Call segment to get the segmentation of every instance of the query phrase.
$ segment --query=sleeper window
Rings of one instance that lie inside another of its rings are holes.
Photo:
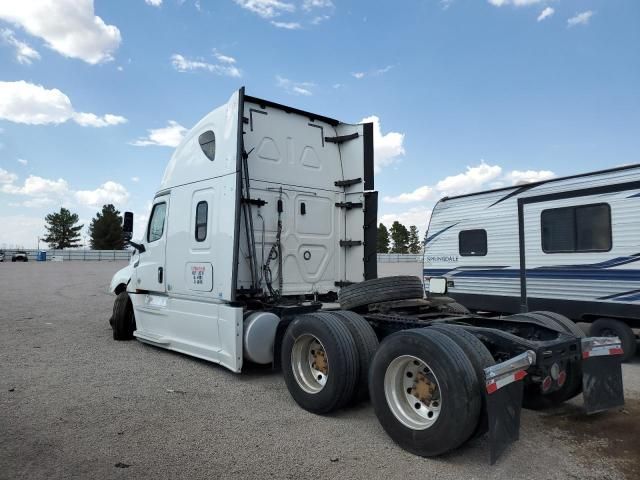
[[[153,242],[161,238],[163,234],[166,212],[166,203],[162,202],[154,205],[149,224],[147,236],[147,239],[149,243]]]
[[[195,232],[195,238],[197,242],[201,242],[205,240],[207,235],[208,207],[208,205],[206,201],[199,201],[196,207]]]
[[[602,203],[544,210],[541,215],[542,248],[545,253],[563,253],[608,251],[612,248],[611,216],[610,205]]]
[[[199,143],[203,152],[208,159],[212,161],[215,159],[215,135],[213,131],[209,130],[202,133],[199,137]]]
[[[459,252],[461,256],[485,256],[487,253],[487,234],[485,229],[475,229],[473,230],[467,230],[459,232]]]

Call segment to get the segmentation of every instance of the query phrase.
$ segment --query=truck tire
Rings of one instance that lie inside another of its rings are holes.
[[[582,370],[579,362],[567,363],[565,384],[556,391],[546,394],[541,391],[539,384],[531,383],[525,384],[523,399],[523,407],[532,410],[542,410],[554,407],[580,394],[582,390]],[[523,318],[529,317],[537,323],[557,332],[570,334],[580,338],[586,337],[584,333],[573,321],[561,315],[554,312],[540,311],[525,313],[514,315]]]
[[[458,346],[462,349],[472,363],[480,384],[480,388],[484,388],[485,380],[484,369],[491,366],[495,365],[495,360],[489,351],[485,346],[476,336],[459,326],[448,324],[435,324],[427,328],[436,329],[456,342]],[[488,431],[488,416],[485,395],[481,395],[482,405],[478,424],[471,436],[473,438],[481,436]]]
[[[457,302],[454,302],[447,304],[444,306],[444,310],[448,313],[455,314],[467,315],[471,313],[465,306]]]
[[[352,400],[355,389],[359,367],[358,351],[355,341],[348,328],[341,319],[326,313],[312,313],[297,316],[288,327],[282,340],[281,361],[284,378],[289,392],[299,406],[312,413],[325,414],[345,406]]]
[[[423,284],[420,278],[415,276],[391,276],[368,280],[341,288],[338,297],[339,302],[342,308],[346,310],[356,309],[374,303],[399,300],[423,298],[424,294]]]
[[[635,335],[631,328],[625,323],[619,320],[607,318],[600,318],[591,324],[590,329],[590,336],[617,336],[621,340],[623,352],[622,359],[623,362],[628,362],[634,357],[637,348],[637,344]]]
[[[385,431],[402,448],[414,454],[427,457],[436,456],[455,449],[467,440],[477,425],[481,407],[480,388],[477,376],[472,364],[457,343],[443,333],[430,328],[398,331],[384,339],[374,357],[369,374],[369,389],[375,413]]]
[[[113,329],[113,339],[119,341],[126,340],[130,340],[134,338],[133,333],[135,330],[135,320],[132,303],[127,292],[125,291],[117,295],[114,303],[113,314],[110,321]]]
[[[534,313],[545,316],[551,319],[559,326],[565,331],[574,335],[579,338],[583,338],[586,336],[583,330],[574,322],[568,318],[560,314],[554,312],[546,311],[535,311]]]
[[[359,369],[356,381],[356,386],[352,403],[358,403],[367,399],[369,395],[368,384],[368,375],[371,362],[379,344],[378,338],[370,324],[361,316],[354,312],[341,310],[328,312],[342,320],[349,330],[355,342],[357,348],[359,360]]]

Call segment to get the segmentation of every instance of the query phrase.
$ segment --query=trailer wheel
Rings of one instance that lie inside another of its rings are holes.
[[[339,302],[342,308],[347,310],[365,307],[370,304],[389,301],[424,298],[424,288],[421,279],[415,276],[391,276],[368,280],[341,288],[338,297]]]
[[[484,369],[495,364],[495,360],[489,351],[481,341],[474,335],[467,331],[462,327],[450,324],[435,324],[427,328],[435,329],[446,335],[457,343],[472,363],[482,389],[485,378]],[[488,431],[488,421],[486,401],[485,396],[481,395],[482,405],[478,424],[470,437],[479,437]]]
[[[454,449],[464,443],[477,425],[481,407],[480,385],[472,363],[454,340],[434,329],[424,328],[397,332],[387,337],[381,344],[374,357],[369,375],[370,395],[377,418],[389,436],[406,451],[422,456],[436,456]]]
[[[329,314],[313,313],[297,316],[287,329],[283,338],[281,360],[285,382],[292,397],[302,408],[313,413],[324,414],[343,407],[353,398],[359,367],[359,362],[356,344],[347,326],[339,319]]]
[[[621,339],[623,351],[622,361],[625,362],[630,361],[634,356],[636,352],[637,346],[635,334],[627,324],[619,320],[607,318],[600,318],[591,324],[590,329],[590,336],[616,336]]]
[[[358,403],[367,399],[369,395],[368,386],[368,373],[373,356],[378,348],[379,342],[377,337],[371,325],[361,316],[354,312],[342,310],[327,312],[339,318],[348,328],[355,342],[357,348],[359,360],[359,371],[357,376],[355,392],[353,398],[353,403]]]
[[[113,314],[110,320],[113,330],[113,336],[114,340],[129,340],[134,338],[133,333],[135,330],[135,320],[132,303],[127,292],[126,291],[118,294],[114,302]]]

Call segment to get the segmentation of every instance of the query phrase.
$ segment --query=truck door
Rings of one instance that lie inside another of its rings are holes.
[[[152,292],[166,292],[165,253],[168,224],[169,200],[170,194],[164,194],[155,198],[143,243],[145,247],[145,251],[140,254],[140,262],[136,270],[136,276],[137,276],[135,288]]]

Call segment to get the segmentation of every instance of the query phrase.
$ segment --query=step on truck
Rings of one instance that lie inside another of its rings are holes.
[[[116,341],[132,339],[211,361],[240,374],[244,364],[271,364],[282,369],[287,388],[297,404],[312,413],[325,414],[370,398],[377,418],[390,437],[402,448],[420,456],[436,456],[450,451],[479,435],[488,434],[491,463],[518,437],[521,407],[540,409],[558,404],[583,393],[586,414],[623,405],[619,339],[615,338],[586,338],[573,322],[553,312],[522,313],[499,319],[472,314],[446,296],[445,279],[430,278],[428,296],[419,277],[405,276],[377,278],[376,248],[377,194],[374,188],[373,124],[354,125],[244,94],[242,87],[225,104],[209,113],[187,134],[171,158],[153,202],[143,239],[129,242],[136,250],[129,265],[114,275],[110,289],[116,296],[110,321]],[[133,213],[126,212],[122,228],[130,240],[133,227]]]

